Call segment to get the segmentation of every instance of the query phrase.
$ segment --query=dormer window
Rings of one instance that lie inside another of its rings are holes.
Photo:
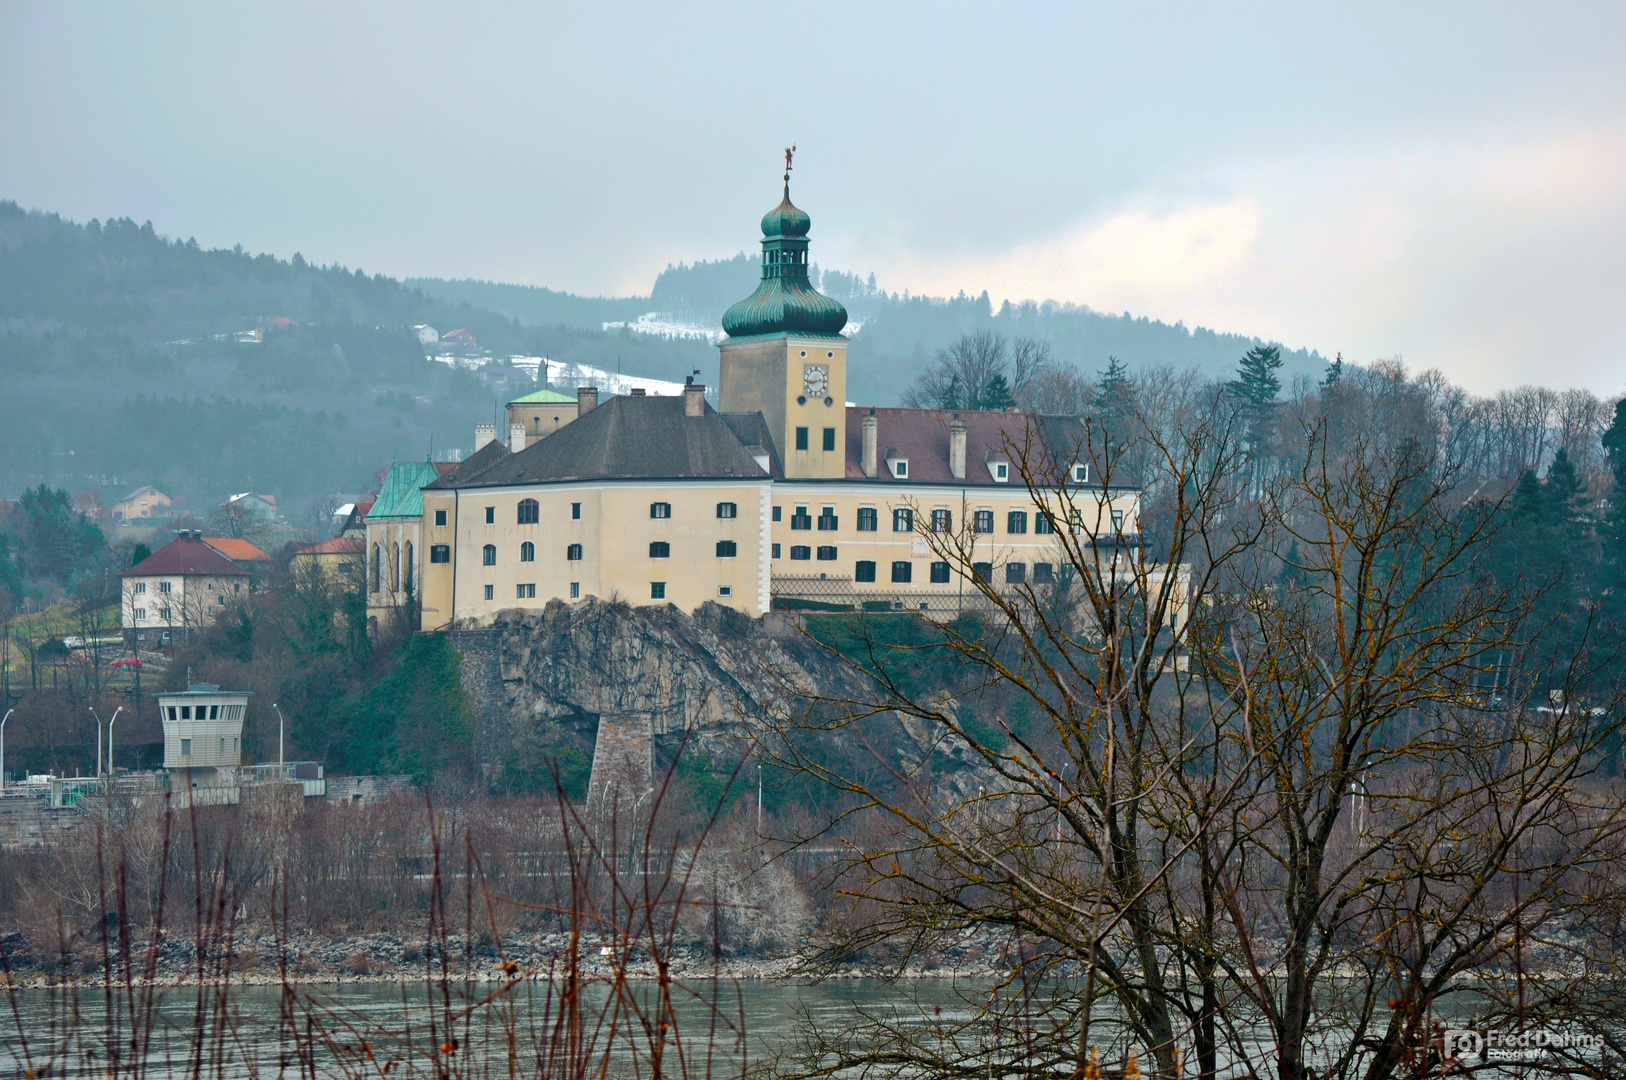
[[[895,479],[909,479],[909,460],[905,458],[895,457],[890,454],[885,459],[888,467]]]
[[[985,464],[989,471],[991,478],[997,483],[1008,483],[1010,478],[1010,465],[1008,457],[1004,452],[997,450],[990,450],[985,457]]]
[[[1009,478],[1008,472],[1009,468],[1008,463],[999,462],[994,464],[994,479],[998,482],[1007,482]]]
[[[1071,475],[1073,483],[1087,483],[1089,480],[1089,464],[1073,464],[1071,471]]]

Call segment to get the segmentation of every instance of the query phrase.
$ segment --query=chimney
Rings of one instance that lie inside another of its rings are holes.
[[[524,449],[525,443],[525,427],[523,423],[510,423],[509,428],[509,442],[508,447],[511,453],[517,453]]]
[[[598,389],[594,386],[580,386],[577,393],[578,413],[579,418],[596,407],[598,403]]]
[[[864,476],[874,479],[877,475],[878,422],[873,406],[862,421],[861,465]]]
[[[950,452],[949,461],[951,473],[955,479],[964,480],[966,473],[967,439],[967,428],[959,413],[955,413],[949,423],[950,441]]]
[[[496,440],[497,425],[493,423],[476,423],[475,428],[475,451],[477,452],[486,445]]]
[[[705,413],[705,386],[694,382],[692,376],[686,378],[684,390],[685,417],[703,417]]]

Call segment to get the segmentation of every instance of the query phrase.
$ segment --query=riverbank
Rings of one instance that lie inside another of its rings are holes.
[[[439,945],[385,933],[330,938],[302,933],[281,941],[273,934],[244,934],[229,948],[205,947],[201,974],[196,943],[176,938],[164,940],[154,966],[147,941],[131,942],[131,981],[142,986],[186,987],[200,984],[334,986],[369,984],[410,984],[443,978],[486,985],[557,978],[573,967],[585,979],[657,979],[661,974],[647,950],[635,946],[629,954],[611,942],[586,937],[574,945],[565,933],[517,932],[498,939],[490,934],[446,940],[443,956]],[[670,978],[755,981],[877,978],[892,974],[868,965],[847,965],[835,970],[816,965],[804,954],[715,956],[709,944],[676,945],[666,959]],[[13,986],[41,989],[125,984],[126,975],[116,953],[106,964],[100,943],[84,944],[46,959],[30,952],[16,934],[1,941]],[[990,979],[998,974],[993,965],[961,955],[951,963],[911,967],[898,974],[907,979]]]

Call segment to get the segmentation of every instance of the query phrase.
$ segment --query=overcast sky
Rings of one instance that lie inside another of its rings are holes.
[[[792,195],[812,216],[816,262],[876,275],[888,289],[1059,300],[1265,336],[1362,360],[1401,354],[1412,368],[1436,366],[1479,393],[1525,382],[1626,391],[1626,3],[1480,4],[1310,5],[678,3],[644,7],[596,4],[73,5],[0,3],[0,196],[79,219],[127,215],[173,235],[401,275],[471,276],[595,294],[645,292],[663,265],[755,250],[758,217],[777,201],[783,146],[799,145]]]

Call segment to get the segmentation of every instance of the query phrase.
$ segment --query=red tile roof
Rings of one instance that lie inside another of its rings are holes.
[[[365,542],[357,537],[338,537],[296,549],[296,555],[353,554],[362,554],[365,550]]]
[[[241,567],[203,540],[187,536],[179,537],[141,562],[121,573],[120,577],[133,577],[165,575],[250,576],[249,571]]]
[[[1041,416],[1025,412],[900,408],[874,408],[877,426],[877,482],[1007,487],[1023,485],[1016,472],[1007,483],[996,482],[987,464],[991,460],[1014,460],[1028,444],[1036,454],[1052,453],[1063,468],[1077,456],[1085,431],[1075,418]],[[864,481],[862,466],[862,425],[871,408],[858,406],[846,409],[846,478]],[[957,414],[967,428],[965,478],[955,478],[950,470],[950,422]],[[890,451],[909,462],[908,481],[895,481],[886,463]],[[1012,450],[1004,449],[1008,437]]]
[[[271,556],[249,541],[238,538],[214,537],[204,537],[203,542],[235,562],[271,562]]]

